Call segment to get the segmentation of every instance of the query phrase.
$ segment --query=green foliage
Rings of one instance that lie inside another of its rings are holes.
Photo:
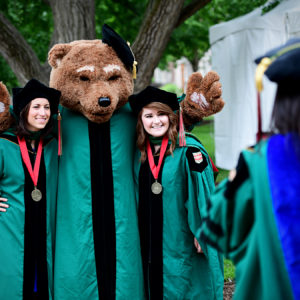
[[[198,138],[204,146],[210,156],[213,160],[215,159],[215,155],[214,153],[215,149],[214,138],[214,130],[213,121],[214,120],[205,118],[200,124],[195,126],[192,131],[193,134],[198,137]]]
[[[189,59],[190,63],[197,62],[209,48],[209,32],[208,34],[209,27],[219,23],[227,21],[248,13],[254,9],[264,4],[268,0],[233,0],[229,1],[225,0],[213,0],[173,31],[170,41],[166,49],[163,57],[160,63],[159,67],[163,68],[167,66],[167,63],[171,58],[173,61],[183,56]]]
[[[42,0],[12,0],[8,1],[0,1],[0,10],[19,31],[28,43],[31,46],[42,63],[46,61],[49,46],[53,29],[52,13],[50,7],[45,4]],[[0,80],[6,84],[8,88],[19,85],[17,79],[4,59],[0,56]]]
[[[5,84],[11,94],[11,89],[19,85],[18,81],[14,74],[11,70],[9,66],[4,59],[0,56],[0,81],[3,81],[4,85]]]
[[[98,39],[102,37],[101,33],[102,25],[105,23],[112,27],[116,31],[125,39],[129,41],[132,45],[137,35],[143,19],[144,13],[146,9],[148,1],[146,0],[138,0],[140,1],[132,0],[106,1],[102,1],[96,0],[96,35]]]
[[[227,259],[224,259],[224,281],[230,281],[230,282],[234,280],[235,278],[235,267],[233,263],[231,263],[233,262]]]
[[[214,162],[215,162],[215,150],[214,135],[213,116],[204,119],[199,125],[195,126],[192,132],[195,136],[196,135],[203,145]],[[219,184],[222,180],[228,177],[229,170],[223,170],[225,169],[218,168],[219,172],[216,180]]]
[[[264,7],[263,7],[262,11],[262,15],[263,15],[270,11],[274,8],[281,2],[283,1],[281,0],[273,0],[273,1],[269,3]]]
[[[177,94],[177,96],[181,96],[183,92],[181,88],[179,88],[174,84],[167,84],[159,88],[168,92],[169,92]]]

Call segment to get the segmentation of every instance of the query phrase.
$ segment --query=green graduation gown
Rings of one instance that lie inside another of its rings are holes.
[[[96,124],[89,121],[82,115],[65,108],[62,109],[62,129],[63,151],[59,166],[59,180],[57,206],[57,225],[55,267],[55,299],[60,300],[89,299],[143,299],[144,295],[138,229],[137,212],[134,189],[133,172],[133,158],[135,150],[135,131],[136,119],[127,104],[114,113],[111,119],[107,123]]]
[[[37,286],[41,293],[39,299],[53,299],[53,261],[55,230],[55,217],[58,163],[57,154],[57,142],[54,138],[50,139],[45,139],[42,154],[37,188],[42,191],[43,196],[40,202],[34,202],[31,198],[30,194],[33,189],[33,184],[29,174],[25,166],[22,162],[20,148],[16,136],[8,131],[0,135],[0,196],[8,199],[9,207],[6,212],[0,212],[0,255],[1,259],[0,276],[0,299],[18,300],[23,299],[32,299],[32,294],[35,282],[35,275],[38,274]],[[33,162],[33,153],[29,151],[29,156]]]
[[[146,295],[148,299],[176,299],[180,300],[187,299],[223,299],[223,258],[216,250],[204,243],[200,242],[204,254],[198,254],[194,245],[194,236],[199,240],[200,228],[202,221],[202,214],[209,202],[209,197],[214,188],[214,178],[211,164],[207,153],[199,141],[191,135],[186,137],[187,147],[176,147],[173,154],[165,157],[159,175],[158,180],[163,186],[162,194],[156,195],[151,192],[151,186],[154,181],[147,159],[141,166],[139,159],[141,153],[137,152],[135,163],[135,176],[139,201],[139,223]],[[154,157],[157,165],[158,157]]]
[[[242,151],[237,168],[237,175],[231,183],[226,179],[219,185],[211,199],[212,206],[208,213],[207,219],[202,228],[201,239],[210,243],[221,250],[236,266],[236,290],[234,294],[234,299],[261,299],[284,300],[293,299],[291,287],[275,220],[270,191],[267,157],[268,141],[263,141],[254,148]]]

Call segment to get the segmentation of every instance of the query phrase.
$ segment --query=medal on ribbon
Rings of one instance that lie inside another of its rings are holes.
[[[34,186],[34,188],[32,192],[31,191],[31,196],[34,201],[38,202],[42,199],[42,195],[41,190],[37,189],[37,185],[39,173],[40,164],[41,160],[42,148],[42,138],[39,142],[34,168],[32,168],[31,162],[29,157],[28,150],[26,144],[26,142],[24,138],[21,139],[17,136],[20,147],[21,153],[22,158],[31,178],[33,182]]]
[[[34,201],[39,202],[42,198],[42,194],[40,190],[35,187],[34,186],[34,190],[31,192],[31,196]]]
[[[147,140],[147,154],[150,168],[152,173],[155,180],[151,187],[151,190],[153,194],[160,194],[162,191],[162,184],[157,181],[162,162],[167,148],[168,142],[168,137],[165,135],[162,141],[161,147],[160,150],[159,161],[157,166],[155,165],[152,151],[149,140]]]

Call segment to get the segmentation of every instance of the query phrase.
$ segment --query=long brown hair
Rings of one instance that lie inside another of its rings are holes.
[[[296,81],[293,87],[292,84],[278,84],[278,86],[272,114],[272,132],[278,132],[282,134],[291,133],[296,133],[300,138],[300,92]]]
[[[167,133],[169,140],[171,140],[171,145],[165,154],[168,155],[173,154],[176,144],[178,133],[177,127],[178,123],[178,115],[173,112],[171,108],[167,105],[159,102],[153,102],[143,107],[150,109],[156,109],[160,113],[167,115],[169,119],[170,124]],[[143,109],[139,112],[138,119],[136,128],[137,134],[137,146],[141,152],[141,160],[142,164],[146,159],[147,155],[146,150],[146,142],[149,135],[145,130],[143,126],[142,119],[142,115]]]

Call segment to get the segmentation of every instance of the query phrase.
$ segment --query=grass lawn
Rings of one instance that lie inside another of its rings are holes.
[[[212,159],[215,163],[215,153],[214,134],[214,130],[213,117],[209,117],[209,118],[204,119],[204,121],[200,124],[194,127],[192,131],[193,134],[197,136],[197,137],[201,142],[204,146]],[[224,280],[227,281],[233,281],[235,277],[235,268],[233,264],[230,260],[224,259]],[[219,173],[217,178],[217,182],[219,182],[228,177],[228,171],[223,169],[219,169]]]
[[[197,137],[201,142],[214,162],[215,162],[215,153],[214,134],[214,130],[213,117],[208,117],[203,120],[203,122],[193,128],[192,132],[193,134],[197,136]],[[217,178],[217,182],[219,182],[228,177],[228,171],[223,169],[217,168],[219,169],[219,173]]]

